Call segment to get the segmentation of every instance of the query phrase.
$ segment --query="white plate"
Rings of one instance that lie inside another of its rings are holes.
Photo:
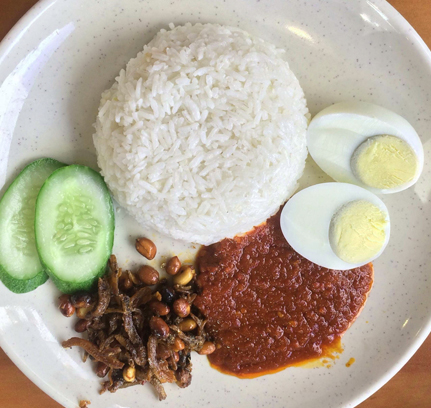
[[[426,158],[430,158],[431,90],[431,60],[428,48],[405,20],[383,0],[211,0],[111,0],[44,0],[36,5],[7,36],[0,49],[0,186],[7,185],[26,163],[41,156],[50,156],[62,161],[96,165],[91,135],[101,92],[111,84],[114,77],[157,31],[169,23],[214,22],[238,26],[286,49],[288,58],[305,91],[312,114],[332,103],[344,100],[361,100],[380,104],[406,117],[416,128],[424,143]],[[204,357],[193,355],[194,368],[192,385],[183,391],[174,385],[167,385],[168,400],[158,403],[150,386],[134,387],[98,397],[99,379],[93,374],[91,364],[82,364],[79,350],[63,350],[59,342],[73,335],[72,321],[61,316],[56,309],[57,289],[49,282],[30,294],[14,295],[0,285],[0,345],[23,372],[43,390],[66,407],[75,408],[79,398],[91,399],[93,407],[164,407],[174,403],[176,408],[205,406],[218,407],[352,407],[364,400],[393,376],[412,355],[431,330],[431,303],[429,274],[431,254],[430,161],[427,161],[423,176],[415,187],[399,194],[383,197],[391,213],[393,235],[387,251],[375,264],[375,284],[364,311],[343,339],[345,350],[332,368],[290,368],[280,373],[251,380],[242,380],[221,374],[211,369]],[[139,260],[133,252],[131,242],[135,236],[144,232],[121,210],[118,214],[115,251],[122,262]],[[309,164],[303,185],[327,180],[313,165]],[[163,253],[184,250],[180,245],[164,241]],[[357,361],[349,368],[344,365],[353,356]]]

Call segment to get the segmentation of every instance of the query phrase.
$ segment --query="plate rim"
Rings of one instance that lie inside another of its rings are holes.
[[[391,369],[377,381],[369,386],[363,391],[346,402],[346,406],[355,407],[367,399],[381,388],[395,376],[412,357],[422,345],[431,332],[431,314],[429,314],[427,321],[420,330],[419,335],[416,335],[412,343],[409,347],[399,358],[397,363],[393,365]],[[2,64],[10,51],[26,32],[38,19],[43,14],[58,1],[56,0],[39,0],[17,21],[0,42],[0,65]],[[386,0],[374,0],[374,3],[367,2],[381,10],[381,7],[386,14],[390,13],[392,21],[395,21],[407,38],[411,40],[413,45],[417,51],[424,58],[424,62],[428,65],[429,72],[431,73],[431,51],[425,42],[415,29],[399,11]],[[5,353],[24,375],[38,387],[42,391],[64,407],[66,402],[73,404],[66,396],[53,387],[35,372],[28,367],[22,357],[19,356],[9,344],[0,337],[0,346]]]

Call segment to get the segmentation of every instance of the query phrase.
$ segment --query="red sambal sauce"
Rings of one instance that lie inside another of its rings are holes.
[[[291,248],[280,231],[280,212],[245,236],[225,240],[201,249],[196,260],[199,272],[198,283],[202,291],[194,303],[208,319],[206,329],[214,338],[218,348],[209,357],[210,363],[223,372],[241,377],[253,377],[276,371],[286,367],[323,356],[325,350],[336,344],[361,311],[373,282],[373,265],[369,264],[349,271],[332,270],[320,267],[302,257]]]

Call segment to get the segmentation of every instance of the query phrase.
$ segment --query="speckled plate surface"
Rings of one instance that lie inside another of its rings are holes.
[[[0,189],[8,184],[26,163],[42,156],[55,158],[64,162],[97,165],[91,135],[101,92],[110,85],[118,72],[160,28],[166,28],[169,22],[215,22],[238,26],[286,49],[288,58],[304,89],[312,113],[340,100],[360,100],[380,104],[403,115],[415,126],[424,143],[426,162],[423,176],[415,187],[401,193],[383,198],[391,213],[392,235],[388,250],[375,264],[375,285],[362,314],[343,338],[344,352],[331,368],[291,368],[279,373],[251,380],[240,380],[212,370],[203,356],[194,355],[193,385],[184,390],[172,385],[167,385],[168,400],[158,403],[150,386],[129,388],[113,394],[98,395],[99,381],[89,364],[82,364],[79,350],[63,350],[59,342],[73,335],[73,322],[63,317],[56,308],[57,291],[50,281],[30,294],[13,295],[0,284],[0,345],[24,373],[41,388],[65,407],[75,408],[80,398],[92,400],[91,408],[150,407],[246,407],[320,407],[353,407],[369,396],[393,376],[416,350],[428,334],[431,326],[430,266],[431,252],[431,222],[430,127],[431,60],[428,48],[404,19],[383,0],[113,0],[44,0],[37,4],[7,36],[0,46]],[[115,251],[121,262],[132,266],[139,261],[132,248],[133,237],[145,233],[120,208],[117,212],[117,225]],[[180,251],[183,257],[190,257],[195,248],[154,236],[162,256]],[[310,161],[301,186],[328,180]],[[352,356],[357,361],[348,369],[345,364]]]

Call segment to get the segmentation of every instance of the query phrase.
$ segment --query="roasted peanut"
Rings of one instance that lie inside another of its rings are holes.
[[[193,279],[195,272],[193,268],[194,267],[188,266],[186,267],[185,267],[183,271],[182,271],[178,274],[174,276],[173,280],[174,284],[176,284],[184,286],[188,284]]]
[[[166,316],[168,313],[169,315],[170,310],[169,306],[157,300],[151,300],[148,304],[148,305],[152,312],[160,316]]]
[[[72,316],[75,312],[75,307],[72,305],[70,296],[66,294],[65,294],[59,297],[59,307],[60,311],[64,316],[68,317]]]
[[[174,342],[172,346],[173,350],[177,352],[183,350],[184,350],[185,346],[184,342],[179,338],[177,337],[176,336]]]
[[[200,351],[198,351],[198,354],[203,355],[208,355],[214,352],[216,348],[215,344],[212,342],[207,341],[207,342],[204,343]]]
[[[136,371],[135,367],[129,366],[125,366],[123,370],[123,379],[127,382],[134,382],[136,377]]]
[[[108,373],[110,368],[105,364],[101,362],[98,362],[96,366],[96,375],[101,378],[105,377]]]
[[[139,269],[138,274],[138,276],[141,282],[145,285],[149,286],[157,284],[159,281],[159,272],[154,268],[148,265],[144,265]]]
[[[89,306],[91,307],[77,308],[76,310],[76,314],[79,319],[85,319],[86,315],[91,312],[93,308],[93,306]]]
[[[181,267],[181,263],[178,257],[177,256],[173,256],[167,263],[166,268],[166,272],[170,275],[175,275],[180,271]]]
[[[153,316],[150,320],[150,327],[151,329],[155,335],[161,338],[165,338],[169,335],[169,331],[170,331],[169,327],[164,320],[159,317]]]
[[[194,330],[197,326],[197,324],[192,318],[188,318],[179,323],[178,327],[181,331],[186,332]]]
[[[190,313],[190,304],[185,299],[182,298],[176,299],[173,304],[173,309],[176,314],[180,317],[184,318],[188,316]]]
[[[80,319],[75,325],[75,331],[79,333],[82,333],[86,331],[91,322],[90,320]]]
[[[156,246],[153,241],[152,241],[147,238],[138,238],[136,241],[135,246],[137,250],[141,255],[150,260],[154,259],[155,256],[157,252],[157,250]]]
[[[76,307],[76,308],[89,307],[93,302],[92,296],[90,294],[86,293],[79,293],[71,296],[71,301],[72,305]]]

